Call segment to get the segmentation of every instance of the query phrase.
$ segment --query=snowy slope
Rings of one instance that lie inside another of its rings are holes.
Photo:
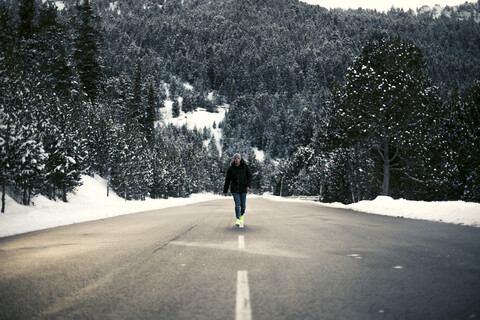
[[[166,124],[172,124],[178,127],[186,125],[189,130],[197,129],[202,131],[204,127],[210,130],[217,144],[217,147],[221,154],[221,146],[222,130],[217,126],[225,119],[225,114],[228,108],[228,104],[217,106],[217,112],[215,113],[208,112],[203,106],[198,106],[196,111],[186,113],[182,110],[180,111],[180,115],[174,118],[172,115],[173,100],[169,95],[168,85],[164,85],[167,98],[164,102],[165,107],[160,109],[161,120],[157,122],[157,125]],[[186,90],[192,91],[194,88],[188,84],[183,84]],[[182,104],[183,98],[178,96],[177,100],[181,106]],[[214,94],[212,92],[208,97],[211,101]]]
[[[173,100],[166,100],[164,103],[166,107],[159,110],[162,116],[162,123],[167,124],[172,124],[179,127],[186,125],[188,129],[192,130],[196,128],[200,130],[204,128],[210,129],[217,144],[217,148],[221,151],[220,141],[222,136],[222,131],[217,125],[222,122],[225,117],[225,112],[229,105],[218,106],[218,113],[212,113],[203,108],[199,108],[195,111],[186,113],[181,110],[179,117],[172,117],[172,110]]]

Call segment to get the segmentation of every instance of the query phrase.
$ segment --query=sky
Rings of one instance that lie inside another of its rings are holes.
[[[300,0],[310,4],[317,4],[328,9],[339,8],[347,9],[349,8],[356,9],[360,8],[367,9],[377,9],[377,11],[386,11],[390,10],[392,6],[396,8],[402,8],[406,11],[413,8],[414,12],[418,8],[427,5],[432,7],[437,4],[444,6],[448,5],[453,6],[473,1],[457,0],[401,0],[403,1],[395,0],[396,1],[388,0],[319,0]]]

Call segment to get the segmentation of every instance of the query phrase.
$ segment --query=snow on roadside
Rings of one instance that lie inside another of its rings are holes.
[[[53,201],[43,196],[34,197],[34,206],[23,206],[17,203],[7,195],[6,214],[0,214],[0,237],[2,237],[82,222],[107,218],[125,214],[165,208],[184,205],[218,199],[223,199],[222,196],[209,193],[192,195],[188,198],[148,199],[144,201],[126,201],[111,191],[109,197],[106,196],[106,181],[99,177],[82,176],[83,185],[73,194],[68,194],[69,202]]]
[[[390,197],[380,196],[372,201],[361,201],[357,203],[346,206],[347,208],[358,211],[375,214],[384,215],[407,218],[442,222],[458,224],[480,227],[480,204],[461,201],[446,201],[438,202],[416,201],[411,201],[403,199],[393,199]],[[344,206],[340,204],[331,204],[332,206]]]
[[[226,199],[222,196],[209,193],[192,195],[188,198],[148,199],[144,201],[126,201],[118,196],[114,192],[110,192],[110,196],[106,197],[106,181],[99,177],[82,176],[83,185],[74,193],[69,195],[69,202],[52,201],[40,195],[34,198],[34,206],[23,206],[18,204],[11,198],[7,196],[6,213],[0,215],[0,237],[2,237],[82,222],[103,219],[120,215],[184,205],[213,200]],[[318,203],[320,206],[349,209],[366,213],[415,219],[435,221],[480,227],[480,204],[460,201],[438,202],[410,201],[402,199],[395,200],[389,197],[382,196],[370,201],[362,201],[354,204],[346,205],[339,203]],[[312,202],[293,198],[284,198],[265,193],[261,198],[277,201],[285,201]],[[254,194],[249,198],[256,198]]]
[[[372,214],[423,220],[451,223],[476,227],[480,227],[480,203],[475,203],[460,201],[429,202],[425,201],[413,201],[402,199],[394,199],[390,197],[380,196],[375,199],[370,201],[361,201],[357,203],[347,205],[339,203],[318,203],[322,206],[347,209]],[[282,198],[270,195],[263,195],[265,199],[280,201],[308,201],[292,198]]]

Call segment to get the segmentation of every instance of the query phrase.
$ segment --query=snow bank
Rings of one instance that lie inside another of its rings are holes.
[[[423,201],[410,201],[403,199],[394,199],[384,196],[380,196],[372,201],[362,201],[344,207],[354,210],[368,213],[392,216],[424,220],[452,223],[480,227],[480,204],[461,201],[429,202]]]
[[[218,199],[222,199],[221,195],[207,194],[197,194],[187,198],[152,199],[148,198],[144,201],[126,201],[111,191],[109,197],[106,196],[106,181],[99,177],[82,176],[83,185],[73,194],[69,194],[69,202],[53,201],[43,196],[34,197],[34,206],[23,206],[18,204],[11,198],[7,196],[6,213],[0,215],[0,237],[8,236],[38,230],[82,222],[107,218],[130,213],[159,209]]]
[[[40,195],[34,198],[34,206],[23,206],[18,204],[7,195],[6,214],[0,214],[0,237],[2,237],[65,225],[107,218],[125,214],[165,208],[219,199],[226,199],[222,196],[208,193],[192,195],[188,198],[148,199],[144,201],[127,201],[117,196],[114,192],[110,192],[110,196],[106,197],[106,181],[99,177],[82,176],[83,185],[73,194],[69,194],[69,202],[52,201]],[[444,202],[431,202],[399,200],[381,196],[372,201],[362,201],[354,204],[346,205],[339,203],[323,204],[325,203],[317,203],[322,206],[347,209],[374,214],[451,223],[480,227],[480,204],[460,201]],[[281,201],[312,202],[298,198],[286,198],[265,194],[262,198],[275,201]],[[256,198],[254,194],[249,198]]]
[[[390,197],[380,196],[371,201],[361,201],[357,203],[346,205],[339,203],[319,203],[319,205],[328,207],[348,209],[360,212],[381,215],[423,220],[451,223],[471,226],[480,227],[480,204],[461,201],[429,202],[423,201],[411,201],[403,199],[394,199]],[[299,198],[280,198],[269,194],[262,196],[267,199],[278,201],[306,201]]]

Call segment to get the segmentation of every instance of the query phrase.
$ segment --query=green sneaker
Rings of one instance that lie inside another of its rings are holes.
[[[240,219],[240,223],[243,224],[244,222],[244,215],[241,215]]]
[[[236,225],[239,226],[240,226],[241,222],[240,223],[240,219],[236,219]]]

